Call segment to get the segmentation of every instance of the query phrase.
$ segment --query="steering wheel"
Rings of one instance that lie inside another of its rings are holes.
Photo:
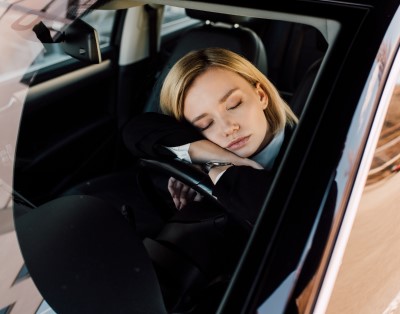
[[[152,171],[156,171],[175,178],[183,183],[187,185],[199,193],[203,196],[210,202],[214,205],[223,210],[224,206],[212,195],[213,184],[211,180],[208,175],[191,164],[177,159],[173,159],[166,161],[157,160],[151,159],[139,159],[139,168],[141,171],[146,170]]]
[[[181,211],[177,211],[169,218],[161,231],[155,239],[145,239],[144,243],[150,257],[156,265],[170,265],[174,267],[166,267],[168,275],[174,274],[175,281],[186,283],[181,287],[189,287],[178,292],[178,304],[183,307],[201,304],[202,300],[217,299],[221,297],[229,282],[230,274],[235,268],[249,234],[249,226],[245,226],[235,220],[224,206],[212,195],[213,183],[207,174],[191,164],[177,159],[166,160],[140,159],[138,165],[143,181],[150,180],[152,173],[160,173],[168,177],[173,177],[200,193],[205,199],[200,202],[193,202]],[[148,196],[156,203],[154,186],[148,186]],[[182,256],[177,257],[170,252],[172,247],[172,252],[181,252]],[[165,269],[160,269],[161,277],[165,276]],[[170,302],[176,302],[176,298],[172,294]],[[205,283],[197,287],[194,283]],[[196,299],[196,295],[202,295],[201,299]],[[189,264],[183,263],[188,258]]]

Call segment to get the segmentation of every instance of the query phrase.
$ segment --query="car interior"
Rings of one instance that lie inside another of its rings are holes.
[[[123,306],[126,310],[140,308],[147,313],[207,313],[215,311],[228,285],[250,232],[247,227],[231,225],[222,206],[211,194],[211,183],[202,172],[180,161],[168,163],[157,160],[139,159],[129,153],[122,140],[124,127],[132,117],[143,112],[159,112],[158,99],[163,80],[173,64],[189,51],[216,46],[227,48],[244,56],[259,68],[275,85],[296,114],[301,117],[306,108],[306,102],[328,49],[328,43],[324,35],[315,26],[283,20],[267,19],[191,9],[185,9],[186,18],[193,23],[159,39],[156,27],[161,9],[146,5],[140,13],[148,16],[149,53],[147,57],[123,66],[120,59],[124,37],[122,24],[130,13],[126,10],[119,10],[116,15],[112,45],[102,50],[102,62],[95,65],[72,59],[30,75],[27,71],[26,81],[30,88],[25,104],[19,132],[14,177],[16,227],[25,261],[33,279],[44,297],[54,309],[63,313],[76,307],[83,308],[91,303],[104,310],[104,300],[112,300],[112,306]],[[165,188],[167,179],[172,175],[202,194],[219,209],[174,213]],[[112,283],[109,289],[93,288],[93,281],[100,286],[106,281]],[[80,231],[79,235],[69,236],[72,228]],[[79,274],[72,279],[71,273]],[[122,252],[116,246],[125,248]]]

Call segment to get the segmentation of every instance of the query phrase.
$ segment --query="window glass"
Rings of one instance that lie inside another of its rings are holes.
[[[187,19],[186,13],[184,8],[175,7],[169,6],[165,6],[164,11],[163,19],[162,24],[164,26],[168,25],[170,23],[178,21],[184,19],[182,20]]]
[[[88,14],[83,17],[82,20],[89,24],[97,30],[99,38],[100,47],[105,47],[110,45],[110,41],[112,33],[113,25],[115,17],[116,11],[110,10],[93,10]]]
[[[166,5],[164,9],[162,22],[161,27],[161,37],[163,38],[174,33],[175,32],[179,32],[200,22],[187,16],[184,8],[174,7]]]
[[[21,118],[30,81],[25,80],[25,75],[30,79],[35,79],[38,70],[71,58],[63,52],[59,44],[50,44],[43,46],[37,39],[32,29],[40,20],[52,31],[61,31],[65,24],[69,23],[74,19],[67,14],[69,10],[83,9],[88,8],[76,2],[72,4],[67,1],[27,1],[4,1],[0,17],[0,49],[2,57],[0,61],[0,203],[0,264],[2,268],[0,290],[0,313],[49,314],[54,313],[44,300],[31,278],[25,266],[24,258],[21,254],[17,236],[14,227],[14,204],[22,202],[23,197],[18,192],[13,190],[13,170],[16,163],[16,146]],[[92,11],[82,19],[97,29],[101,48],[109,45],[115,15],[115,11]],[[33,136],[30,141],[36,145],[42,140]],[[48,133],[50,137],[58,132],[53,130]],[[46,128],[44,123],[40,123],[42,130]],[[40,5],[45,6],[42,10]]]
[[[400,262],[399,248],[400,244],[400,117],[400,73],[398,73],[396,83],[380,134],[356,216],[328,308],[327,313],[393,313],[400,302],[400,271],[398,266]]]

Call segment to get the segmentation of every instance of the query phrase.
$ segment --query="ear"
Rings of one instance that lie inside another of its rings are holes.
[[[269,99],[267,94],[261,86],[262,85],[258,82],[256,85],[256,92],[259,97],[259,101],[260,101],[263,107],[263,109],[266,109],[268,105]]]

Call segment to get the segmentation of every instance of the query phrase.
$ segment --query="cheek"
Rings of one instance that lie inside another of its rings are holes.
[[[258,114],[256,119],[252,121],[254,122],[254,124],[256,127],[256,131],[259,135],[264,137],[267,135],[269,128],[269,126],[266,118],[263,112],[260,114]]]
[[[223,144],[221,137],[217,135],[219,134],[217,132],[213,131],[209,130],[211,131],[203,132],[204,137],[208,140],[220,146],[223,146],[224,142]]]
[[[257,126],[257,128],[265,128],[267,123],[266,117],[265,116],[264,111],[263,111],[258,108],[254,108],[256,109],[252,111],[250,116],[248,116],[246,120],[249,125]]]

